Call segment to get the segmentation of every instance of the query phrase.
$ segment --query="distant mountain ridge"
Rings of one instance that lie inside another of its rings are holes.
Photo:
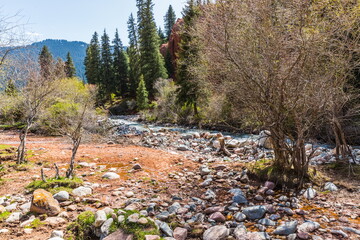
[[[79,41],[72,41],[51,39],[47,39],[42,41],[33,43],[29,45],[11,52],[10,55],[15,57],[19,54],[23,54],[28,55],[36,59],[37,59],[40,52],[43,46],[46,45],[49,49],[53,56],[54,60],[60,58],[65,61],[67,53],[70,52],[72,58],[76,69],[76,74],[80,79],[86,80],[85,74],[85,70],[84,61],[86,54],[86,49],[88,45],[87,43]]]
[[[77,72],[77,76],[80,78],[85,79],[85,70],[84,61],[86,54],[86,49],[88,45],[87,43],[79,41],[56,40],[54,39],[47,39],[42,41],[31,44],[30,47],[35,47],[39,54],[42,47],[45,45],[47,46],[55,59],[60,58],[65,61],[67,53],[70,52],[72,58]]]

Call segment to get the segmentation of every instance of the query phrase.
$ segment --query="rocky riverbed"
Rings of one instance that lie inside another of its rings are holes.
[[[204,132],[182,133],[166,130],[144,132],[135,128],[122,134],[120,129],[120,138],[140,138],[138,142],[142,147],[126,147],[110,142],[106,144],[90,144],[80,149],[80,160],[77,164],[77,174],[82,181],[76,188],[63,190],[53,194],[43,190],[31,192],[18,184],[18,179],[28,184],[32,179],[39,179],[40,166],[35,165],[40,161],[59,162],[60,171],[64,173],[67,159],[54,159],[52,155],[65,147],[61,140],[57,146],[39,145],[28,145],[35,151],[34,164],[27,172],[9,171],[2,177],[12,180],[2,185],[1,192],[8,192],[0,198],[0,239],[49,239],[56,240],[73,238],[81,239],[82,233],[86,233],[87,239],[147,239],[173,239],[177,240],[194,239],[219,240],[226,239],[242,240],[250,239],[360,239],[360,187],[358,182],[351,191],[330,180],[318,186],[307,185],[303,190],[287,189],[273,182],[253,179],[249,175],[247,164],[261,159],[272,158],[273,154],[266,141],[255,139],[241,139],[216,133]],[[308,144],[307,153],[315,152],[313,166],[328,164],[335,160],[331,149]],[[45,174],[51,177],[55,171],[50,166],[45,169]],[[355,162],[360,160],[360,152],[354,148]],[[223,140],[228,153],[219,152]],[[20,187],[13,189],[5,184],[12,183]]]

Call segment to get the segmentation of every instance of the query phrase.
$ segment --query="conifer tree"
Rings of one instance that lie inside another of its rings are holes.
[[[70,78],[75,77],[76,73],[76,71],[72,58],[70,54],[70,52],[68,52],[67,55],[65,63],[65,69],[66,77]]]
[[[142,73],[144,77],[145,84],[151,98],[154,96],[154,90],[153,86],[155,81],[159,78],[167,78],[166,70],[164,66],[164,59],[160,53],[159,46],[159,39],[156,26],[154,19],[153,12],[153,5],[152,0],[143,0],[141,6],[139,6],[140,22],[138,22],[139,43],[139,47],[141,59],[141,65]]]
[[[160,26],[158,29],[158,34],[160,41],[160,45],[161,45],[167,42],[168,40],[165,36],[164,32],[162,30]]]
[[[66,77],[65,67],[65,63],[59,56],[56,61],[55,66],[54,72],[56,77],[60,79]]]
[[[111,100],[111,94],[115,92],[116,87],[114,83],[113,74],[113,69],[112,67],[113,65],[111,49],[109,36],[108,35],[104,29],[104,32],[101,38],[101,59],[100,72],[101,70],[100,82],[99,86],[100,100],[106,101],[107,100]]]
[[[113,58],[114,82],[116,86],[116,89],[121,95],[123,97],[127,96],[129,93],[129,68],[128,59],[124,50],[123,45],[120,38],[119,37],[118,30],[116,29],[115,37],[113,41],[114,47]]]
[[[176,19],[176,15],[173,9],[172,5],[169,5],[168,11],[164,17],[165,29],[165,35],[167,40],[168,40],[172,30],[174,23],[175,25]]]
[[[136,23],[132,13],[131,14],[128,21],[128,30],[129,46],[127,49],[127,54],[129,58],[129,88],[130,96],[132,97],[136,97],[136,91],[138,86],[141,73],[140,55],[138,45],[138,37]]]
[[[96,31],[93,35],[89,45],[87,48],[86,52],[86,56],[84,61],[85,69],[85,73],[87,80],[88,84],[99,84],[100,80],[100,49],[98,35]]]
[[[145,83],[143,75],[141,75],[140,78],[139,84],[137,90],[137,95],[136,97],[138,110],[142,110],[147,108],[148,106],[148,92],[146,89]]]
[[[39,60],[40,70],[42,77],[47,78],[49,78],[51,74],[51,73],[54,63],[53,57],[48,48],[46,45],[44,45],[39,55]]]
[[[198,95],[198,87],[189,68],[198,62],[198,46],[195,42],[194,36],[190,32],[195,20],[200,14],[199,3],[195,3],[194,0],[189,0],[183,12],[184,25],[183,25],[180,36],[181,39],[177,65],[177,82],[180,86],[178,91],[177,100],[178,104],[183,105],[192,106],[194,111],[194,115],[198,115],[197,105]]]

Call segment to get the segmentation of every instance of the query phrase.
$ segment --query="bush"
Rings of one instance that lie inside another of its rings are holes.
[[[157,92],[156,99],[156,103],[154,112],[155,118],[161,121],[168,122],[177,122],[178,118],[179,107],[176,103],[176,100],[177,96],[176,92],[178,88],[175,84],[171,79],[160,79],[155,83],[154,88],[155,88]]]

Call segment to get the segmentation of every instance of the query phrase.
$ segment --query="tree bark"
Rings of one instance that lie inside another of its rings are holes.
[[[72,154],[70,164],[68,169],[66,173],[66,178],[72,178],[74,174],[74,163],[77,151],[79,147],[81,140],[81,136],[80,138],[74,139],[73,138],[73,143]]]

